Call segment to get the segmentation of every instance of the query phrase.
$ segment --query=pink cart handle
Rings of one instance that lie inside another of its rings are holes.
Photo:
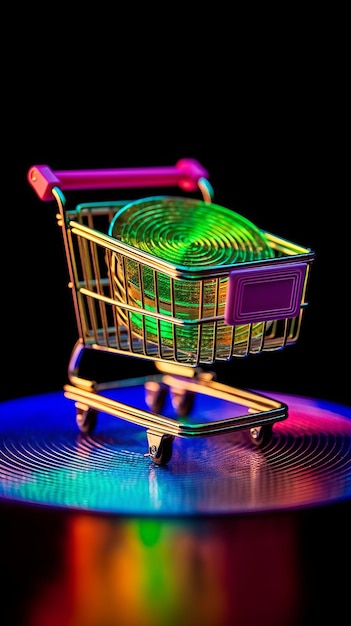
[[[56,186],[62,190],[97,189],[120,188],[149,187],[178,186],[185,191],[196,191],[198,187],[198,181],[202,178],[208,178],[208,173],[199,162],[193,159],[181,159],[173,166],[116,169],[53,171],[46,165],[35,165],[29,169],[27,177],[29,182],[41,200],[46,201],[53,200],[52,189]]]

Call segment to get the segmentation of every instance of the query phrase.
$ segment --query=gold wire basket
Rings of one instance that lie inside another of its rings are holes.
[[[57,220],[62,232],[79,335],[68,366],[69,383],[64,388],[65,396],[75,402],[77,426],[84,433],[91,433],[96,426],[98,413],[104,412],[147,428],[148,454],[157,465],[166,464],[171,459],[174,438],[208,436],[246,429],[255,445],[262,446],[270,442],[274,422],[288,418],[288,408],[285,404],[262,395],[218,382],[214,373],[203,368],[216,362],[282,349],[298,340],[305,307],[308,279],[314,254],[311,250],[260,230],[243,217],[212,203],[213,192],[206,170],[194,159],[183,159],[171,167],[102,170],[52,171],[47,165],[33,166],[28,173],[28,181],[42,201],[56,200],[58,208]],[[99,382],[81,375],[81,363],[86,352],[122,355],[154,362],[157,373],[139,378]],[[179,187],[187,196],[153,196],[130,201],[90,202],[67,208],[64,190],[152,187]],[[223,401],[233,408],[228,417],[209,418],[196,412],[196,399],[200,394]],[[110,390],[125,387],[132,387],[141,384],[144,390],[147,409],[111,398]],[[168,394],[175,414],[161,414]],[[202,238],[203,224],[208,221],[211,234]],[[143,245],[138,245],[136,234],[144,227]],[[243,246],[240,227],[249,241]],[[218,235],[222,219],[225,236]],[[194,192],[203,196],[200,200],[188,195]],[[196,256],[200,243],[203,256]]]

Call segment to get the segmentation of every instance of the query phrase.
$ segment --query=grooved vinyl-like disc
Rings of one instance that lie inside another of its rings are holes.
[[[161,516],[242,513],[308,507],[348,499],[351,495],[351,409],[340,405],[302,397],[280,394],[264,394],[285,402],[289,408],[288,419],[274,424],[272,441],[261,448],[254,447],[246,431],[203,438],[175,438],[172,458],[166,466],[156,466],[146,454],[147,446],[146,433],[142,427],[105,414],[99,414],[97,427],[92,435],[83,436],[76,425],[74,403],[58,393],[16,399],[0,404],[0,498],[43,505],[114,513]],[[143,406],[143,389],[127,387],[118,390],[118,399],[123,403],[138,402]],[[206,407],[198,407],[199,411],[218,411],[218,405],[211,406],[207,397]]]
[[[236,212],[221,206],[189,198],[160,196],[142,199],[126,205],[116,213],[110,227],[110,234],[119,240],[141,250],[179,266],[202,268],[264,259],[273,257],[273,253],[264,234],[250,221]]]

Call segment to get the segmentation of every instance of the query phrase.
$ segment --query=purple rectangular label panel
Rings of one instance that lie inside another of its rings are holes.
[[[272,267],[255,267],[243,269],[234,269],[229,275],[227,298],[224,318],[227,325],[234,325],[261,322],[296,317],[299,313],[302,299],[307,263],[286,263]]]

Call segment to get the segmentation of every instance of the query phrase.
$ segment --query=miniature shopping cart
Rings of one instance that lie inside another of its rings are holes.
[[[213,191],[206,169],[194,159],[181,159],[175,166],[101,170],[53,171],[46,165],[30,167],[28,181],[42,201],[55,200],[58,207],[57,222],[62,231],[79,337],[72,351],[68,369],[68,384],[64,386],[64,395],[75,403],[77,425],[82,433],[93,433],[99,413],[106,413],[146,429],[148,449],[145,455],[158,465],[169,463],[175,437],[191,438],[225,434],[245,429],[254,445],[262,446],[271,442],[273,423],[287,418],[289,408],[283,403],[254,392],[240,389],[217,381],[215,373],[207,369],[214,363],[282,349],[298,340],[305,307],[307,285],[314,254],[311,250],[261,230],[243,217],[213,203]],[[82,374],[83,358],[87,353],[117,355],[148,361],[155,369],[152,374],[123,380],[97,380]],[[66,208],[65,191],[152,188],[157,189],[167,187],[177,189],[177,196],[150,196],[129,200],[89,202]],[[198,398],[221,402],[226,405],[226,411],[199,411]],[[142,386],[144,403],[132,403],[134,385]],[[111,393],[121,388],[130,390],[128,403]]]

